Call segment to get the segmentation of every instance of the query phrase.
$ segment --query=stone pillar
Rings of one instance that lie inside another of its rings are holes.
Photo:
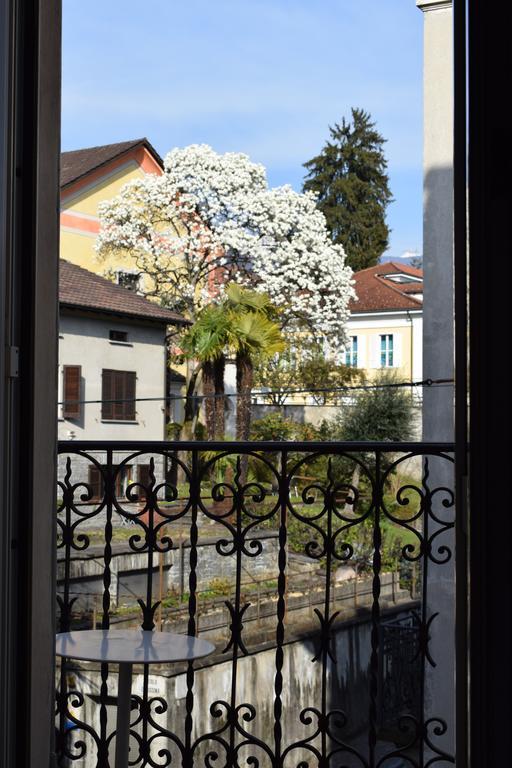
[[[416,0],[424,15],[424,196],[423,241],[424,297],[423,322],[423,374],[425,378],[453,378],[454,368],[453,285],[453,58],[451,0]],[[424,440],[452,440],[454,432],[453,388],[432,387],[424,392]]]
[[[424,14],[424,205],[423,228],[424,307],[423,312],[423,378],[454,378],[454,285],[453,262],[453,30],[451,0],[417,0],[417,5]],[[425,686],[425,718],[442,718],[447,724],[447,733],[441,737],[433,736],[431,727],[429,733],[437,747],[453,754],[455,737],[455,566],[454,537],[450,531],[441,533],[434,543],[434,556],[440,546],[448,546],[452,552],[450,561],[443,565],[428,562],[427,620],[435,613],[439,614],[431,623],[429,649],[436,664],[435,669],[427,663]],[[454,441],[454,390],[453,386],[425,388],[423,400],[423,441]],[[454,488],[454,474],[446,461],[430,460],[429,488],[443,487]],[[444,519],[453,519],[455,510],[442,508],[442,494],[436,494],[433,511]],[[436,522],[429,520],[430,534],[436,530]]]

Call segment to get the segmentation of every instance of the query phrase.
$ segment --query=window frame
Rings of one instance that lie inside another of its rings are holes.
[[[379,354],[380,368],[391,368],[395,367],[394,363],[395,359],[395,347],[394,338],[395,334],[391,333],[386,333],[382,334],[379,334],[380,345],[379,346]]]
[[[345,365],[352,368],[358,368],[358,335],[351,335],[349,338],[349,345],[345,352]]]
[[[81,391],[82,369],[81,365],[69,365],[67,364],[62,366],[62,418],[65,420],[71,420],[75,421],[81,419],[82,415]],[[73,385],[68,381],[68,377],[73,371],[77,371],[76,397],[68,395],[68,387]]]
[[[129,339],[128,331],[125,331],[117,329],[109,329],[109,342],[117,344],[126,344],[126,345],[130,344]],[[117,335],[121,338],[116,338]]]
[[[117,284],[121,287],[134,293],[139,293],[140,291],[141,277],[140,273],[136,271],[125,270],[118,269],[116,272]],[[124,285],[122,281],[126,278],[128,283],[130,283],[133,277],[133,288],[131,285],[125,284]]]
[[[102,369],[101,422],[128,422],[133,423],[137,421],[136,392],[137,372],[113,369]]]

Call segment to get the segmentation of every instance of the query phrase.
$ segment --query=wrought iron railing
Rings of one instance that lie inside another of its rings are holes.
[[[211,660],[172,668],[141,668],[132,702],[130,765],[139,766],[340,766],[381,767],[453,764],[452,679],[436,680],[436,653],[452,654],[452,606],[446,598],[454,584],[454,536],[453,445],[409,443],[108,443],[71,441],[59,443],[58,510],[58,630],[119,625],[203,634],[214,641],[218,651]],[[64,660],[58,665],[57,741],[59,766],[109,767],[115,744],[116,668]]]

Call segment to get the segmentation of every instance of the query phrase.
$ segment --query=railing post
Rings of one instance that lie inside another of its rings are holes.
[[[188,634],[192,636],[197,636],[196,612],[197,604],[196,592],[197,588],[197,576],[196,572],[197,556],[198,526],[197,522],[200,494],[200,480],[197,449],[192,447],[192,463],[190,477],[190,490],[191,512],[189,567]],[[186,709],[185,724],[185,736],[183,760],[183,768],[191,768],[193,764],[192,738],[194,697],[193,689],[195,676],[193,662],[189,662],[186,675],[187,690],[185,704]],[[184,570],[183,547],[180,559],[181,565],[180,589],[183,582]]]

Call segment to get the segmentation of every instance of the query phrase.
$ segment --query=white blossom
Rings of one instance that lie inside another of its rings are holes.
[[[163,302],[193,318],[200,306],[221,296],[224,282],[233,280],[266,292],[281,311],[285,326],[292,328],[305,324],[337,355],[346,343],[345,326],[348,316],[348,302],[354,295],[350,268],[346,265],[343,248],[330,242],[323,214],[316,207],[314,195],[297,193],[289,187],[269,188],[264,167],[251,161],[246,155],[238,153],[219,154],[207,145],[193,145],[182,149],[174,149],[165,157],[165,172],[162,176],[149,175],[125,185],[117,197],[99,205],[100,231],[96,247],[101,259],[113,252],[127,251],[134,259],[140,272],[149,277],[150,293],[158,295]]]

